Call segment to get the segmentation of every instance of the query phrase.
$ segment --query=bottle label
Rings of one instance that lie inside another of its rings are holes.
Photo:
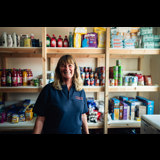
[[[1,77],[2,82],[1,80],[2,84],[4,84],[6,83],[6,77]]]
[[[64,42],[64,47],[68,47],[68,43],[66,42]]]
[[[58,43],[58,47],[62,47],[62,41],[59,41]]]
[[[26,83],[27,83],[27,77],[23,77],[23,82]]]
[[[11,83],[11,76],[7,76],[7,83]]]
[[[12,80],[13,84],[17,84],[17,77],[12,77]]]

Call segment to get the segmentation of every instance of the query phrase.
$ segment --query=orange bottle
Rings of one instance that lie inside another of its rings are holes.
[[[25,70],[23,70],[23,86],[27,86],[27,71]]]

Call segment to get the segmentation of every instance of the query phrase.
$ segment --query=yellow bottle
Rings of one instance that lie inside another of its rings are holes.
[[[25,115],[25,120],[28,121],[32,120],[33,118],[33,108],[28,108],[27,110],[26,108]]]
[[[23,86],[27,86],[27,71],[25,69],[23,72]]]
[[[24,47],[31,47],[31,39],[27,36],[29,35],[27,35],[24,40]]]

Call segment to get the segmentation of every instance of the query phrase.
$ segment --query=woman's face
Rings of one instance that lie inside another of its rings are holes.
[[[74,64],[61,64],[60,67],[60,73],[62,77],[62,79],[66,80],[71,79],[73,78],[74,74],[75,67]]]

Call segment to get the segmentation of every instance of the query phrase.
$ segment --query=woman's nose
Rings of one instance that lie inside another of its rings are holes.
[[[68,64],[67,66],[66,64],[65,69],[68,70],[69,68]]]

